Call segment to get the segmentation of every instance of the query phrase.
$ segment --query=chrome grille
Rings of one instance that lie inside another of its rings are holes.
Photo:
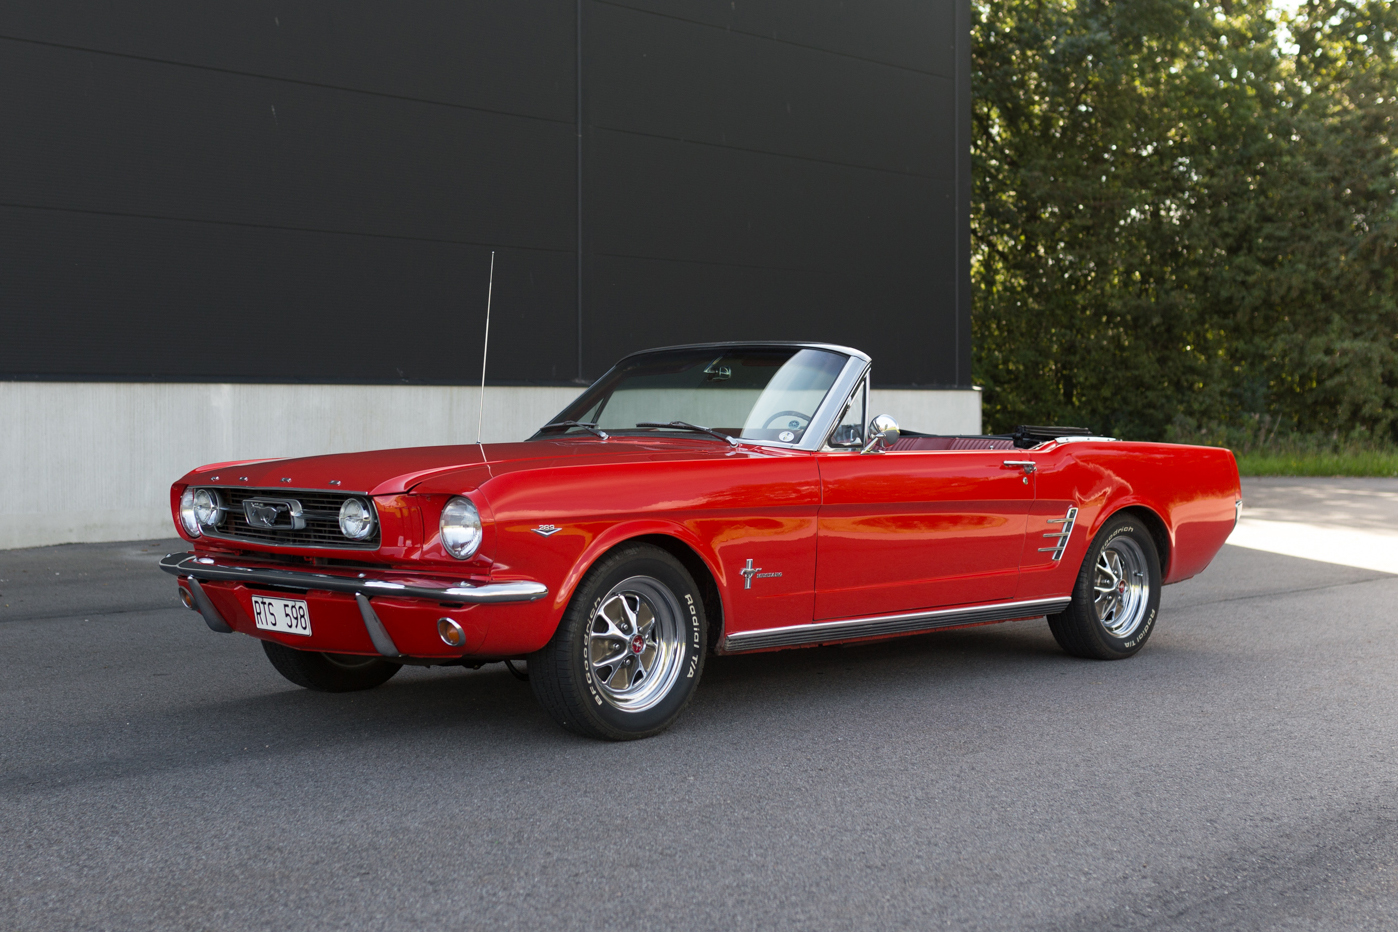
[[[362,494],[298,490],[282,488],[259,489],[201,486],[218,492],[227,510],[223,523],[217,528],[204,528],[204,534],[210,538],[245,541],[285,546],[292,546],[363,550],[376,550],[380,542],[380,528],[377,521],[370,536],[362,541],[353,541],[345,537],[339,527],[339,509],[346,499],[355,498],[372,503],[372,498]],[[243,503],[250,498],[291,499],[301,503],[306,526],[300,529],[269,529],[249,526],[243,510]]]

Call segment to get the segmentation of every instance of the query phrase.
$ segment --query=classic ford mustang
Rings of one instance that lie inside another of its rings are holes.
[[[433,447],[209,465],[193,471],[171,486],[175,527],[193,550],[168,556],[160,566],[177,577],[181,599],[215,631],[257,636],[275,669],[301,687],[334,692],[377,687],[406,664],[466,665],[527,659],[530,683],[542,705],[564,727],[588,736],[620,740],[651,735],[672,723],[695,691],[708,655],[872,639],[1045,615],[1061,648],[1078,657],[1118,660],[1141,650],[1155,626],[1161,587],[1205,569],[1233,528],[1241,505],[1237,465],[1227,449],[1115,441],[1072,428],[1025,428],[1005,436],[939,436],[900,430],[889,416],[869,417],[870,358],[851,348],[813,343],[741,343],[663,348],[627,356],[526,442]]]

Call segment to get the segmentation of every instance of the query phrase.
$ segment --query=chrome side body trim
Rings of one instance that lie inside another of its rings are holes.
[[[210,558],[196,558],[192,552],[170,554],[159,563],[163,571],[195,580],[244,582],[297,589],[342,592],[364,596],[385,595],[461,604],[488,604],[535,601],[548,595],[548,588],[541,583],[523,580],[502,582],[476,586],[460,584],[439,587],[430,585],[410,585],[386,581],[303,571],[241,566],[216,562]]]
[[[372,607],[368,598],[361,593],[356,593],[355,597],[368,634],[375,648],[381,655],[398,658],[401,654]]]
[[[196,607],[210,629],[217,633],[232,633],[234,629],[224,620],[199,583],[197,579],[190,577],[189,582]]]
[[[1055,613],[1067,607],[1072,598],[1063,597],[878,616],[846,619],[737,633],[726,637],[723,645],[726,653],[859,639],[898,634],[909,634],[938,628],[1033,617]]]

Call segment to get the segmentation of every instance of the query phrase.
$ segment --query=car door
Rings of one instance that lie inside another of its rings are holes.
[[[1015,596],[1028,515],[1035,491],[1032,470],[1006,463],[1027,459],[1016,450],[912,450],[870,454],[836,451],[818,454],[823,498],[817,520],[816,620],[903,612],[963,604],[1011,600]]]
[[[1073,451],[1082,447],[1076,443],[1052,445],[1031,454],[1036,462],[1035,484],[1036,498],[1028,516],[1025,547],[1021,560],[1021,574],[1018,599],[1035,599],[1066,595],[1071,592],[1088,545],[1087,529],[1093,526],[1112,484],[1111,472],[1100,468],[1084,468],[1077,463]]]

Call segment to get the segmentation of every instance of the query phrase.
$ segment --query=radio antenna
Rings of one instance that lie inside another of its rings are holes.
[[[490,315],[493,292],[493,271],[496,251],[492,250],[491,257],[487,299],[485,334],[483,348],[480,402],[478,416],[478,428],[477,445],[481,444],[483,420],[485,383],[489,336]]]

